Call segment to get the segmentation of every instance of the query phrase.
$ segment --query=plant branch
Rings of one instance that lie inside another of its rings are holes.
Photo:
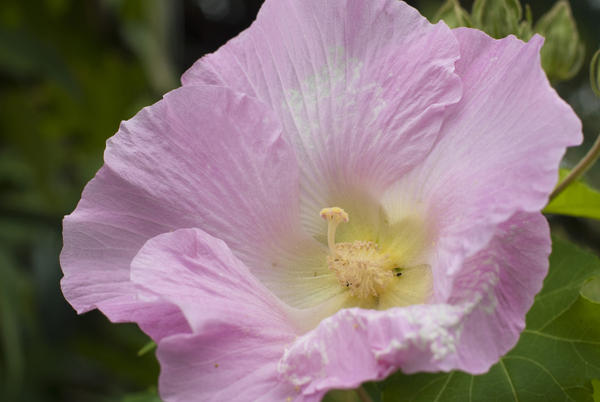
[[[571,171],[557,186],[550,195],[549,199],[551,200],[555,198],[563,191],[573,182],[585,173],[594,163],[600,156],[600,134],[596,140],[592,147],[579,163],[574,167]]]
[[[363,387],[361,384],[356,390],[356,392],[361,402],[373,402],[372,398],[369,395]]]

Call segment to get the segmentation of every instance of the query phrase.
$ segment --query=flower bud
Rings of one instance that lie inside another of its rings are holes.
[[[520,21],[522,17],[522,9],[519,0],[475,0],[472,10],[472,15],[474,26],[484,31],[494,38],[501,38],[511,34],[518,34],[520,31]]]
[[[568,1],[564,0],[560,0],[555,4],[553,8],[541,17],[534,27],[534,31],[545,37],[546,41],[541,51],[542,65],[550,80],[555,81],[566,80],[573,77],[580,69],[584,59],[585,51],[584,47],[580,40],[576,25]]]
[[[460,6],[459,0],[447,0],[439,9],[436,14],[434,18],[434,23],[442,19],[450,28],[463,27],[472,27],[472,24],[470,16],[468,12]]]
[[[533,35],[533,28],[531,7],[527,4],[525,7],[525,20],[521,21],[518,31],[516,34],[516,36],[525,41],[528,41]]]

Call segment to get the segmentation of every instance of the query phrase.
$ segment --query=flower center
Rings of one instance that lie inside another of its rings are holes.
[[[328,243],[330,254],[327,258],[327,264],[329,269],[334,272],[340,284],[348,289],[352,296],[365,300],[371,298],[376,298],[382,293],[389,279],[402,274],[396,271],[392,262],[387,254],[381,253],[377,244],[371,241],[359,241],[335,243],[335,234],[337,227],[340,223],[349,221],[349,215],[340,207],[324,208],[320,213],[321,217],[328,221]]]

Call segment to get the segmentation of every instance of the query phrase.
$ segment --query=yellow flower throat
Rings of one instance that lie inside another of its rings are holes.
[[[350,242],[335,243],[335,234],[337,227],[340,223],[349,221],[349,216],[344,210],[338,207],[321,209],[320,216],[328,222],[328,233],[327,237],[330,253],[327,257],[327,264],[329,269],[334,272],[340,285],[348,289],[351,295],[361,300],[365,300],[379,297],[388,284],[389,280],[401,274],[387,254],[380,252],[378,245],[371,241],[358,240]]]

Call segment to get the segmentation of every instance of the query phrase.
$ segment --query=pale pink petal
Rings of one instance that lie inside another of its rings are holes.
[[[448,265],[435,264],[434,275],[437,300],[443,301],[448,297],[451,286],[447,275],[459,270],[464,259],[483,248],[494,234],[496,225],[505,221],[517,211],[540,211],[546,203],[558,177],[558,166],[567,146],[578,144],[582,140],[581,123],[573,111],[552,89],[540,65],[539,51],[543,41],[541,37],[535,35],[527,44],[512,36],[496,41],[480,31],[469,29],[453,30],[460,43],[462,56],[455,67],[463,82],[463,98],[452,107],[441,131],[440,140],[422,165],[402,178],[387,198],[392,205],[398,198],[410,198],[414,204],[425,205],[425,215],[437,232],[435,259]]]
[[[273,283],[286,282],[282,275],[295,275],[313,277],[315,270],[300,261],[283,272],[287,258],[296,258],[299,249],[311,257],[323,252],[323,246],[300,235],[297,168],[294,153],[282,138],[280,126],[265,107],[255,100],[225,88],[211,87],[185,87],[167,94],[163,100],[143,110],[132,119],[122,124],[118,133],[108,141],[104,166],[86,188],[77,209],[64,219],[64,248],[61,255],[61,265],[65,275],[62,281],[63,293],[79,313],[98,307],[114,321],[129,321],[132,312],[144,304],[135,299],[129,277],[130,262],[146,240],[158,234],[185,227],[199,227],[227,241],[238,256],[251,263],[255,273],[274,273]],[[154,320],[153,316],[172,317],[174,322],[164,327],[167,331],[182,324],[177,312],[152,314],[152,306],[148,306],[148,320]],[[330,297],[325,289],[321,299]]]
[[[134,188],[108,168],[104,166],[86,187],[76,210],[63,220],[63,248],[60,258],[64,276],[60,282],[64,296],[80,314],[97,307],[115,322],[131,322],[134,312],[141,327],[155,339],[174,333],[187,332],[187,324],[178,309],[169,308],[163,303],[159,305],[147,302],[140,302],[135,296],[135,289],[129,278],[129,268],[131,260],[147,239],[172,228],[169,223],[182,223],[182,218],[174,211],[147,196],[142,190]]]
[[[286,136],[293,145],[300,161],[303,204],[303,223],[312,234],[320,231],[318,212],[321,208],[339,203],[351,192],[375,193],[393,182],[421,161],[435,143],[443,119],[445,107],[458,101],[460,97],[460,81],[453,71],[458,51],[455,37],[444,24],[432,25],[414,9],[402,2],[394,0],[357,0],[335,1],[309,0],[267,0],[253,25],[213,54],[203,57],[183,77],[184,85],[206,83],[226,86],[258,98],[272,108],[282,122]]]
[[[225,240],[235,252],[248,258],[265,255],[265,250],[279,246],[276,241],[282,238],[288,239],[298,233],[298,196],[297,167],[293,151],[282,138],[280,125],[268,110],[256,100],[224,88],[216,87],[184,87],[165,95],[163,101],[141,112],[139,117],[123,124],[118,134],[108,141],[105,157],[106,166],[112,169],[134,187],[141,189],[152,198],[177,211],[180,218]],[[172,221],[173,229],[189,226]]]
[[[179,307],[185,316],[194,334],[175,335],[163,339],[158,345],[158,357],[161,363],[160,392],[164,401],[224,401],[285,400],[288,396],[294,398],[298,395],[292,384],[279,376],[276,364],[283,354],[285,346],[293,340],[297,330],[290,322],[286,307],[259,282],[223,242],[198,229],[183,229],[170,233],[160,235],[148,241],[133,260],[131,269],[132,281],[140,287],[139,297],[151,300],[161,300]]]
[[[165,339],[159,344],[157,353],[161,366],[161,376],[158,381],[161,398],[166,402],[210,401],[215,402],[227,401],[238,402],[256,401],[265,402],[277,401],[288,402],[315,402],[320,401],[325,392],[319,392],[306,396],[300,393],[284,379],[277,379],[277,362],[281,355],[281,345],[274,343],[272,339],[254,337],[239,329],[225,324],[213,327],[200,334],[192,335],[176,335]]]
[[[463,273],[455,282],[449,303],[417,305],[380,311],[353,309],[342,310],[333,316],[322,321],[317,328],[298,339],[286,353],[281,365],[282,372],[307,395],[334,388],[353,388],[365,381],[382,379],[399,369],[406,373],[459,369],[476,374],[483,373],[515,344],[524,325],[525,314],[531,306],[535,294],[540,290],[544,276],[547,272],[550,243],[547,223],[540,213],[519,213],[501,225],[487,248],[465,263]]]

